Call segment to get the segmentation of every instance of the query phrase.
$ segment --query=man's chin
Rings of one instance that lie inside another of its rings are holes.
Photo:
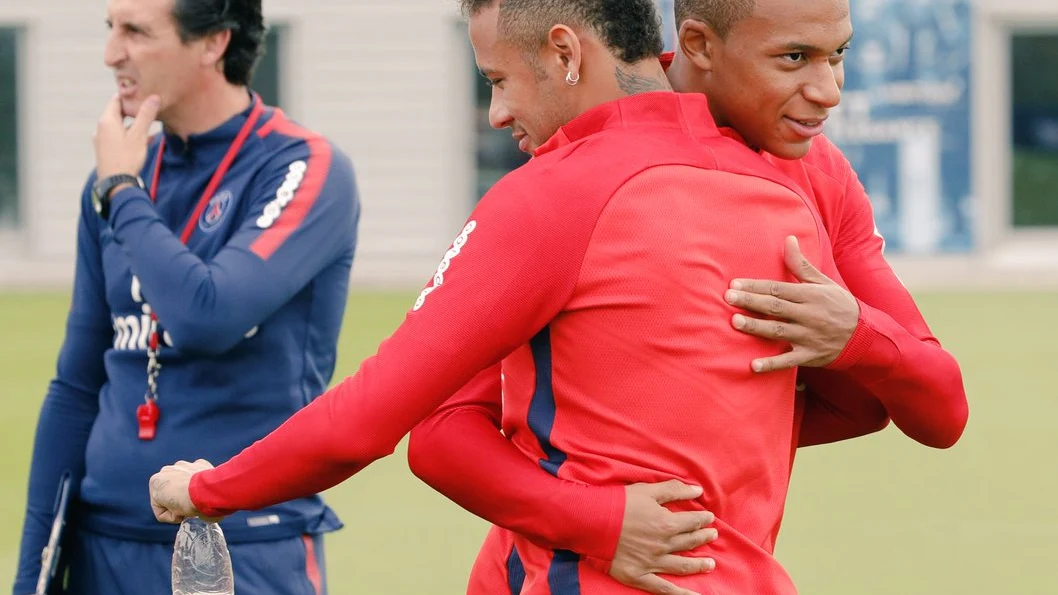
[[[765,149],[765,151],[780,159],[789,160],[797,160],[805,157],[810,151],[813,139],[808,139],[795,142],[784,141],[777,143],[772,146]]]
[[[135,117],[142,103],[141,101],[135,98],[130,98],[128,99],[122,98],[120,102],[121,105],[122,115],[126,117]]]

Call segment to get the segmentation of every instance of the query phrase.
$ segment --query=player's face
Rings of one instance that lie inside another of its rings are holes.
[[[488,79],[492,92],[489,114],[490,125],[496,129],[509,128],[521,151],[532,152],[551,137],[569,118],[565,116],[569,110],[561,94],[555,91],[559,82],[547,74],[544,69],[522,50],[500,37],[497,22],[499,12],[497,3],[470,18],[469,31],[479,71]]]
[[[110,28],[104,53],[104,63],[113,70],[124,115],[134,116],[145,99],[154,93],[162,100],[158,119],[165,121],[166,112],[195,90],[201,71],[203,41],[193,41],[186,44],[181,41],[173,14],[174,0],[109,0],[107,7],[107,23]]]
[[[829,111],[838,105],[844,80],[843,57],[852,34],[848,0],[756,0],[755,13],[735,24],[725,40],[717,40],[712,57],[712,73],[706,91],[714,116],[719,124],[733,127],[753,146],[783,158],[798,159],[806,154],[814,137],[822,133]]]

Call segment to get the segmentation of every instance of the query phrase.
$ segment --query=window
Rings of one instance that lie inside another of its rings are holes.
[[[19,33],[18,29],[9,27],[0,27],[0,228],[18,226],[20,213],[19,203],[18,107],[18,49]]]
[[[1012,38],[1012,153],[1013,219],[1015,227],[1058,226],[1058,71],[1055,67],[1058,62],[1058,32],[1048,34],[1034,33],[1015,33]]]
[[[491,98],[491,89],[484,78],[477,72],[477,67],[472,63],[474,70],[475,97],[476,159],[477,168],[476,199],[480,200],[493,184],[509,172],[527,162],[529,156],[520,152],[512,137],[509,129],[495,129],[490,126],[488,117]]]
[[[253,77],[253,89],[258,92],[265,103],[272,106],[283,107],[282,71],[284,55],[287,26],[282,24],[274,24],[269,26],[264,42],[264,52],[255,69]]]

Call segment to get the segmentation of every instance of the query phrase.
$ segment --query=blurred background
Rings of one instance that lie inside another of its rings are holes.
[[[855,30],[842,106],[828,124],[828,135],[845,151],[871,195],[890,261],[918,300],[935,333],[962,363],[972,410],[965,438],[950,451],[927,450],[893,429],[849,443],[804,449],[799,455],[778,554],[805,594],[1058,594],[1058,378],[1056,370],[1058,315],[1058,1],[1046,0],[851,0]],[[253,87],[296,120],[329,136],[353,158],[364,208],[337,378],[352,372],[400,320],[477,200],[495,180],[524,161],[506,132],[489,130],[486,118],[489,94],[477,72],[455,0],[264,0],[271,31]],[[97,118],[115,86],[103,64],[104,0],[0,2],[0,376],[0,590],[14,571],[34,423],[61,342],[73,269],[75,222],[82,185],[93,164],[91,139]],[[461,593],[485,525],[412,478],[400,451],[328,495],[348,526],[327,541],[331,593]],[[669,41],[674,38],[671,0],[659,0]]]

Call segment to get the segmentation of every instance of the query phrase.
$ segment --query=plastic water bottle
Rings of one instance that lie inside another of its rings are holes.
[[[231,561],[223,532],[218,523],[207,523],[196,517],[184,520],[181,524],[175,541],[172,563],[172,595],[234,595],[234,579]]]

